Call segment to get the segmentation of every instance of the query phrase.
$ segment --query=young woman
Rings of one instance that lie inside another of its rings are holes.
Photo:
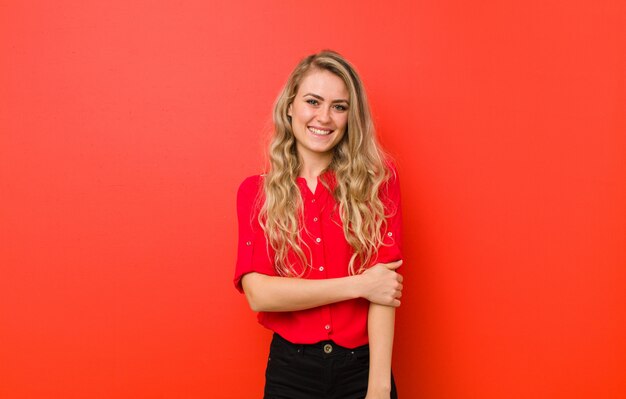
[[[301,399],[344,398],[388,399],[397,397],[391,369],[395,308],[400,305],[402,278],[395,270],[401,265],[401,218],[399,184],[396,171],[377,144],[364,88],[354,68],[340,55],[331,51],[324,51],[304,58],[292,73],[277,100],[274,110],[274,134],[269,151],[270,167],[266,175],[248,177],[241,185],[238,194],[239,243],[234,285],[245,294],[252,310],[257,311],[260,324],[274,331],[266,372],[265,398]]]

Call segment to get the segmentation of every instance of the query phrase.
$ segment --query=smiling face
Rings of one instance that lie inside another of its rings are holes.
[[[303,77],[293,102],[289,106],[287,114],[291,117],[292,130],[296,139],[297,151],[303,162],[317,162],[322,161],[328,164],[332,159],[334,147],[341,141],[347,128],[348,120],[349,95],[345,84],[341,78],[327,70],[313,69]]]

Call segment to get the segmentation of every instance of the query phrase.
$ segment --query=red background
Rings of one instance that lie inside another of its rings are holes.
[[[299,58],[326,47],[339,51],[356,65],[366,84],[382,142],[397,161],[401,173],[405,221],[405,296],[398,314],[394,367],[402,398],[625,398],[626,386],[626,4],[620,1],[534,1],[334,2],[114,1],[2,1],[0,14],[0,398],[260,398],[269,336],[231,284],[236,246],[235,192],[244,177],[262,171],[273,100]]]

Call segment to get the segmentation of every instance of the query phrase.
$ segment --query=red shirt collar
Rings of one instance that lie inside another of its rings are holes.
[[[316,188],[315,197],[319,196],[322,191],[326,191],[333,192],[337,184],[336,177],[334,170],[328,169],[323,172],[317,178],[318,182],[318,186]],[[306,179],[302,177],[297,177],[296,182],[300,188],[302,193],[310,193],[307,184]],[[328,191],[326,189],[325,185],[328,186]]]

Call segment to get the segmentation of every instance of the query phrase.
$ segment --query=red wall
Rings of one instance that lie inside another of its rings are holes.
[[[231,285],[236,247],[235,192],[242,178],[262,171],[272,103],[286,77],[301,57],[326,47],[340,51],[358,67],[367,86],[382,141],[398,162],[402,181],[406,235],[405,294],[398,316],[394,366],[402,398],[534,398],[626,398],[626,4],[618,1],[482,1],[326,2],[132,1],[1,2],[0,21],[0,398],[260,398],[269,336]]]

